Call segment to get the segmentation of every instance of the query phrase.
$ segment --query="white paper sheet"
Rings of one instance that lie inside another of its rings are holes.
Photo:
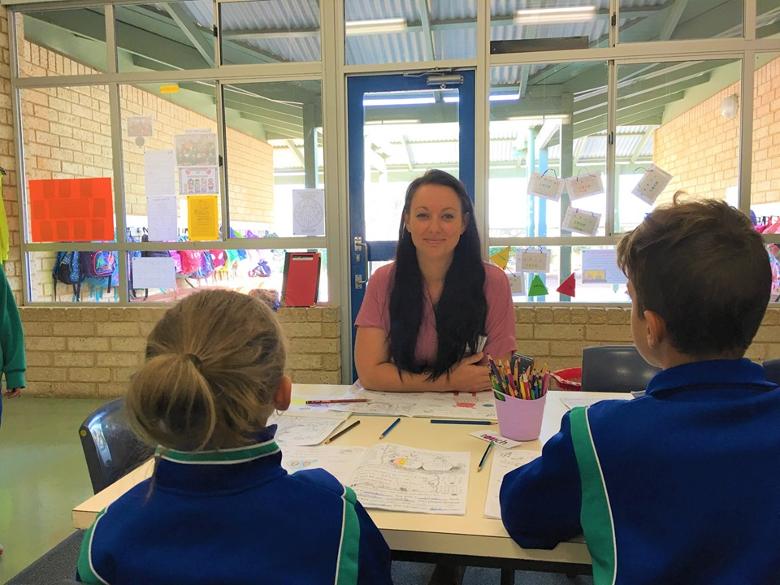
[[[604,188],[602,179],[600,173],[589,173],[570,177],[565,179],[566,189],[572,201],[585,197],[604,193]]]
[[[561,229],[592,236],[596,235],[600,222],[601,214],[572,207],[568,207],[566,211],[564,218],[561,225]]]
[[[507,276],[509,280],[510,284],[511,291],[513,295],[526,295],[526,279],[524,274],[522,272],[518,273],[508,273]]]
[[[552,174],[544,175],[534,172],[529,178],[527,190],[529,195],[534,195],[555,201],[559,201],[564,188],[564,180],[559,178]]]
[[[500,518],[500,510],[499,495],[501,483],[505,474],[533,460],[541,454],[535,451],[519,450],[498,450],[494,449],[489,482],[485,505],[484,516],[491,518]]]
[[[170,197],[165,197],[151,198],[147,199],[147,209],[149,237],[150,241],[177,241],[177,201],[174,195]]]
[[[349,412],[339,412],[325,411],[321,412],[305,411],[295,411],[272,415],[269,419],[268,424],[277,424],[276,441],[283,446],[288,445],[307,446],[320,444],[324,440],[349,417]]]
[[[673,176],[660,168],[651,164],[640,179],[636,186],[632,190],[632,194],[648,204],[652,205],[671,180]]]
[[[325,234],[324,189],[294,189],[292,192],[293,203],[292,207],[293,211],[293,235],[319,236]]]
[[[352,482],[357,468],[366,450],[366,447],[341,447],[328,445],[315,447],[297,446],[287,446],[283,449],[282,466],[290,473],[305,469],[322,468],[332,474],[344,485],[348,485]]]
[[[138,257],[132,259],[132,286],[136,289],[176,289],[175,274],[175,265],[172,257]]]
[[[550,265],[551,255],[549,250],[534,248],[519,250],[516,255],[516,271],[547,273],[550,269]]]
[[[523,443],[501,436],[497,431],[477,431],[469,433],[470,435],[487,442],[493,442],[495,447],[501,447],[499,448],[509,449],[523,445]]]
[[[175,162],[173,150],[148,150],[144,152],[144,167],[145,193],[147,198],[166,197],[175,197],[175,179],[174,168]]]
[[[617,265],[617,253],[615,249],[607,250],[598,249],[592,250],[585,249],[582,253],[582,284],[589,284],[595,283],[624,284],[627,282],[627,278]]]
[[[569,410],[576,407],[587,407],[598,402],[605,400],[630,400],[634,397],[629,393],[627,393],[625,398],[617,398],[611,397],[607,398],[593,397],[577,397],[561,398],[561,403]]]
[[[423,450],[390,443],[375,445],[367,450],[357,469],[352,485],[360,501],[365,507],[399,511],[436,514],[464,515],[466,510],[470,456],[469,452],[448,452]]]

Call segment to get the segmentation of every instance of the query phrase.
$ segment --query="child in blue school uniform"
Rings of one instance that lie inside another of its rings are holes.
[[[766,379],[762,367],[743,357],[760,325],[769,299],[771,274],[766,249],[746,216],[721,201],[678,203],[654,211],[618,245],[618,262],[628,278],[628,289],[632,300],[631,327],[636,348],[648,362],[663,369],[649,383],[645,396],[631,401],[603,401],[586,408],[574,408],[562,418],[561,431],[546,443],[540,458],[505,475],[500,492],[502,519],[511,537],[525,548],[550,548],[583,532],[592,557],[594,584],[777,585],[780,581],[780,388]]]
[[[281,467],[282,454],[274,439],[275,426],[266,427],[267,418],[275,409],[284,410],[290,405],[291,381],[284,373],[285,349],[281,330],[270,309],[259,300],[232,291],[212,290],[189,296],[167,312],[148,337],[145,365],[133,377],[125,400],[131,424],[152,443],[160,445],[153,477],[136,486],[102,512],[84,537],[77,573],[82,582],[145,585],[184,583],[189,585],[279,583],[294,585],[343,584],[390,585],[390,553],[384,539],[353,493],[321,468],[289,474]]]

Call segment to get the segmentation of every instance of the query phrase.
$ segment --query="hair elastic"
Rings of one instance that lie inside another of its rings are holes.
[[[196,355],[191,353],[185,353],[184,355],[191,361],[196,368],[200,369],[203,364],[202,360]]]

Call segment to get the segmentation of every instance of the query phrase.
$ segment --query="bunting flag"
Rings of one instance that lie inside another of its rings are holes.
[[[509,260],[511,252],[511,247],[507,246],[494,253],[490,256],[490,260],[497,266],[503,270],[505,270]]]
[[[533,279],[529,288],[528,295],[529,297],[534,296],[544,296],[548,294],[548,290],[538,274],[534,275]]]
[[[571,275],[564,280],[556,290],[560,293],[571,297],[575,297],[575,290],[576,286],[575,275],[573,272]]]

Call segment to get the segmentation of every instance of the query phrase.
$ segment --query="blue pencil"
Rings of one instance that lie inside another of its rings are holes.
[[[433,424],[454,424],[477,425],[489,425],[494,424],[493,421],[485,420],[469,420],[447,419],[432,419],[429,421]]]
[[[401,419],[402,418],[398,417],[380,434],[379,438],[380,440],[384,438],[400,421]]]

